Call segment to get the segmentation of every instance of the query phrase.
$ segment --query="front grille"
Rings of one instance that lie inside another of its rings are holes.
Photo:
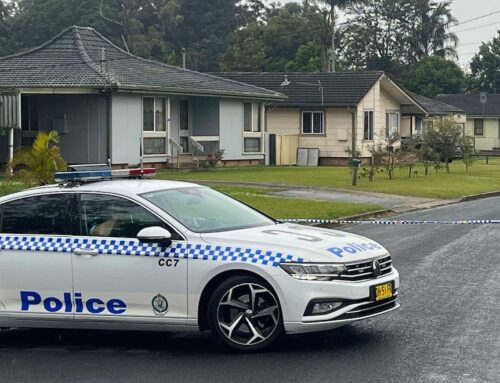
[[[397,307],[397,293],[395,296],[387,300],[376,302],[370,302],[366,304],[357,307],[345,313],[340,316],[335,318],[336,320],[359,319],[388,311]]]
[[[337,278],[341,280],[352,281],[360,281],[369,280],[380,277],[384,276],[392,272],[392,260],[390,255],[377,259],[380,264],[381,268],[379,275],[375,275],[373,267],[373,260],[360,262],[361,263],[346,264],[347,271],[342,274]]]

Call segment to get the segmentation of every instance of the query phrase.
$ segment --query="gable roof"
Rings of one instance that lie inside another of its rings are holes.
[[[242,83],[141,58],[126,52],[112,43],[92,28],[72,26],[42,45],[29,51],[6,57],[0,58],[0,88],[103,88],[169,92],[191,94],[220,95],[268,99],[281,99],[285,97],[277,92]],[[104,54],[105,62],[100,63]]]
[[[243,82],[285,94],[289,99],[272,103],[281,106],[307,107],[330,106],[357,106],[372,87],[384,74],[383,72],[350,72],[328,73],[270,73],[234,72],[223,72],[216,75],[230,79]],[[323,92],[320,91],[323,86]]]
[[[465,112],[464,110],[455,106],[436,100],[408,91],[405,92],[430,115],[439,115],[460,114],[464,114]]]
[[[437,100],[450,104],[463,109],[468,116],[493,116],[495,117],[500,116],[500,94],[487,94],[487,103],[483,105],[480,101],[480,94],[476,93],[471,94],[447,94],[438,96]]]

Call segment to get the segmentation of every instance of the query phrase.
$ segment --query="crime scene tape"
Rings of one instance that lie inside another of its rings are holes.
[[[500,220],[464,220],[460,221],[444,220],[417,220],[413,221],[405,220],[336,220],[314,219],[278,219],[279,222],[286,223],[295,223],[328,224],[355,224],[386,225],[491,225],[500,224]]]

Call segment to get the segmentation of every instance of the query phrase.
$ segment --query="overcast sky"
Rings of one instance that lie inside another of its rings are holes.
[[[466,69],[470,60],[478,50],[482,41],[488,41],[492,39],[500,28],[500,13],[472,22],[457,26],[452,29],[456,33],[460,40],[458,48],[459,59],[460,65]],[[454,0],[452,7],[454,16],[461,22],[493,12],[500,11],[500,1],[496,0]],[[291,2],[296,0],[280,0],[281,3]]]

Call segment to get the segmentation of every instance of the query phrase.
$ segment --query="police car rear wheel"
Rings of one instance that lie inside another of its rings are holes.
[[[209,322],[213,335],[228,346],[242,350],[257,350],[267,347],[279,337],[283,330],[283,324],[280,306],[274,292],[264,281],[255,277],[240,276],[226,280],[214,292],[209,303]]]

